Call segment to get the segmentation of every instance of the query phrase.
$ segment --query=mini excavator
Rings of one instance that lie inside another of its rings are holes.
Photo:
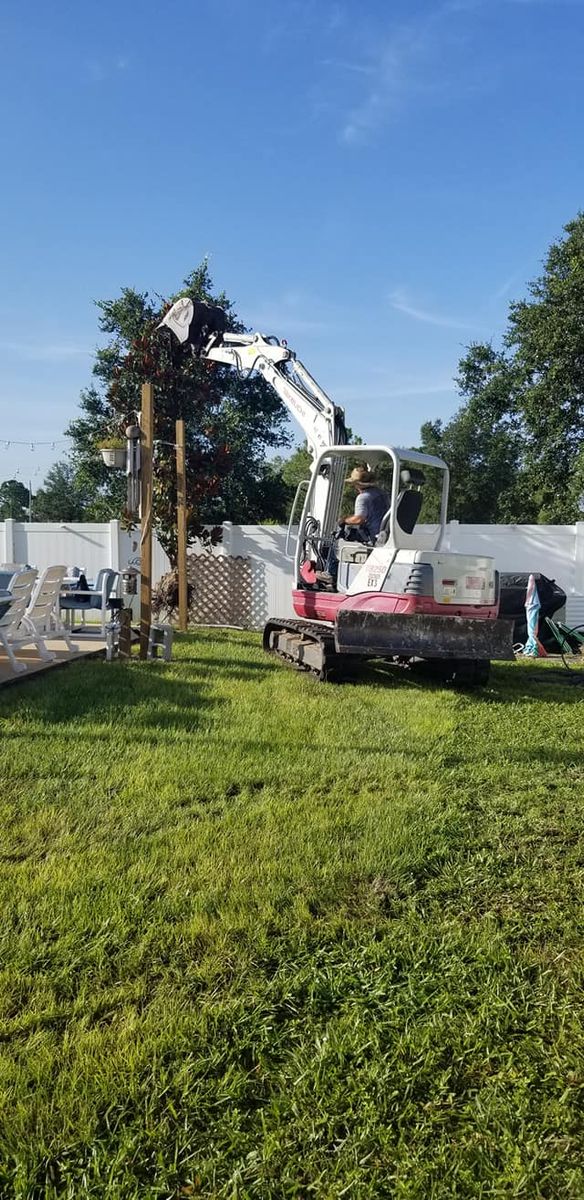
[[[499,619],[499,580],[493,559],[482,555],[451,553],[445,546],[450,471],[440,458],[389,444],[348,445],[344,411],[332,402],[284,340],[258,333],[228,332],[226,314],[219,308],[183,296],[172,305],[158,327],[169,334],[174,353],[191,353],[206,361],[230,366],[241,372],[257,371],[274,390],[302,429],[312,455],[311,477],[299,484],[290,515],[286,552],[293,561],[292,601],[296,619],[271,617],[264,628],[264,649],[323,680],[340,679],[360,660],[381,659],[402,665],[426,664],[434,676],[462,686],[480,686],[488,681],[491,659],[513,659],[511,622]],[[343,539],[339,518],[348,468],[358,462],[389,480],[388,507],[375,540],[369,545]],[[318,576],[335,535],[339,571],[335,592],[321,585]],[[441,507],[438,521],[422,524],[425,490],[430,476]]]

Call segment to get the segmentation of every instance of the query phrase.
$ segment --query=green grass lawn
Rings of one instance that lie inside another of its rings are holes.
[[[584,691],[556,670],[526,663],[498,668],[484,693],[458,694],[403,674],[369,673],[353,686],[321,685],[263,656],[256,635],[216,632],[179,639],[172,664],[84,662],[5,691],[1,697],[0,1196],[8,1198],[290,1197],[319,1198],[583,1197],[584,1191],[583,883]]]

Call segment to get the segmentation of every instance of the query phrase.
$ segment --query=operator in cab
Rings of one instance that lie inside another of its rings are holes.
[[[330,544],[325,571],[316,571],[316,578],[321,585],[330,589],[336,588],[338,572],[337,540],[356,541],[372,546],[379,532],[383,518],[389,507],[388,495],[378,486],[373,472],[363,466],[354,468],[348,478],[348,482],[354,485],[357,492],[353,515],[341,519],[336,533]]]

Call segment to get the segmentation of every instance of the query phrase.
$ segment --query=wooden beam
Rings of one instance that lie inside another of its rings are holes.
[[[140,544],[141,566],[140,601],[140,658],[146,660],[151,622],[152,598],[152,539],[153,517],[153,478],[152,471],[154,415],[153,394],[153,387],[151,383],[144,383],[141,390],[142,407],[140,424],[142,432],[140,465],[141,485],[141,540]]]
[[[179,602],[179,630],[186,633],[188,627],[188,594],[187,571],[187,520],[186,495],[185,421],[179,418],[176,422],[176,460],[177,482],[177,558]]]

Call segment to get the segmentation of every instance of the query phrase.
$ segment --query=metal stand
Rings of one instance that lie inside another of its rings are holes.
[[[110,620],[106,626],[105,632],[106,636],[106,661],[110,662],[115,658],[119,657],[120,653],[120,629],[122,613],[124,603],[123,599],[113,598],[107,602],[107,606],[110,612]]]
[[[150,628],[147,655],[148,659],[154,659],[159,657],[159,651],[162,651],[162,656],[165,661],[170,661],[172,653],[173,630],[172,626],[165,624],[152,624]]]

